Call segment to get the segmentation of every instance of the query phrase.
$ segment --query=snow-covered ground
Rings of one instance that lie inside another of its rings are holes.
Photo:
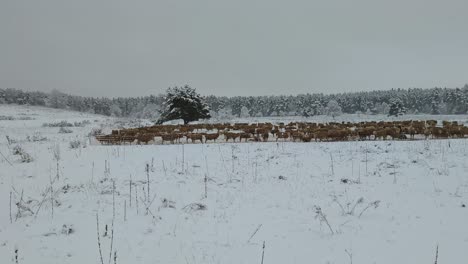
[[[263,263],[434,263],[437,244],[439,263],[461,263],[468,258],[468,231],[466,224],[468,217],[468,139],[401,141],[372,141],[308,143],[247,143],[128,146],[100,146],[89,140],[88,133],[96,127],[110,128],[116,120],[95,115],[33,107],[0,105],[0,116],[29,116],[35,120],[6,120],[0,121],[0,177],[0,263],[17,263],[101,263],[98,244],[97,214],[99,218],[99,239],[104,264],[113,262],[116,251],[116,263],[261,263],[264,254]],[[73,133],[61,134],[58,127],[42,127],[43,123],[56,123],[64,120],[72,123],[87,120],[91,122],[83,127],[70,127]],[[22,164],[20,155],[12,155],[17,144],[35,160]],[[82,147],[70,149],[71,141],[81,141]],[[466,121],[466,116],[456,116],[450,120]],[[6,136],[17,143],[8,144]],[[323,214],[317,216],[318,206]]]

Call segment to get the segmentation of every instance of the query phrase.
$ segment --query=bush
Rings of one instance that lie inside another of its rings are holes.
[[[27,140],[31,142],[38,142],[47,141],[47,137],[43,136],[39,133],[35,133],[31,138],[31,136],[27,136]]]
[[[77,149],[83,146],[84,148],[84,144],[80,141],[78,140],[74,140],[70,142],[69,145],[71,149]]]
[[[13,147],[12,151],[13,155],[19,155],[20,157],[20,161],[23,163],[29,163],[35,160],[34,159],[29,153],[28,153],[19,145],[17,145]]]
[[[102,133],[102,129],[100,128],[94,128],[90,131],[89,136],[94,136],[103,134]]]
[[[19,117],[15,119],[17,120],[34,120],[36,119],[28,116],[22,116],[24,117]]]
[[[24,151],[22,147],[18,145],[17,145],[13,147],[12,151],[13,155],[21,155]]]
[[[24,151],[20,154],[21,160],[21,162],[24,163],[29,163],[35,160],[34,159],[29,153],[28,153]]]
[[[83,127],[87,125],[91,124],[91,121],[87,120],[84,120],[80,122],[74,122],[74,126],[77,127]]]
[[[43,123],[42,127],[73,127],[73,124],[66,121],[59,121],[61,122],[51,123]]]
[[[59,132],[57,133],[65,134],[69,133],[73,133],[74,132],[70,129],[65,127],[60,127]]]
[[[16,119],[12,116],[8,116],[0,115],[0,121],[6,120],[11,121],[11,120],[15,120]]]

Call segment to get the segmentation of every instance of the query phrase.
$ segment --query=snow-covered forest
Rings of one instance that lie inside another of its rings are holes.
[[[395,89],[383,91],[357,92],[333,94],[310,94],[267,96],[245,96],[227,97],[210,95],[205,97],[207,103],[211,110],[211,115],[215,117],[245,117],[254,116],[258,117],[281,116],[310,116],[327,114],[333,116],[342,113],[349,113],[386,114],[390,113],[403,114],[466,114],[468,110],[468,83],[461,88],[439,88],[423,89],[419,88],[403,89]],[[44,106],[61,109],[66,109],[109,116],[147,118],[154,119],[158,118],[164,101],[164,95],[153,95],[142,97],[118,98],[98,98],[69,95],[56,90],[49,93],[39,92],[31,92],[8,88],[10,89],[0,89],[0,104],[11,104]],[[397,108],[392,111],[392,105]]]

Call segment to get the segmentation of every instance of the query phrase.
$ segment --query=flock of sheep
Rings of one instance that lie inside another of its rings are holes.
[[[110,135],[97,135],[96,138],[100,143],[105,144],[146,143],[155,142],[168,143],[182,143],[185,139],[185,143],[203,143],[220,140],[236,142],[249,141],[261,142],[274,141],[298,141],[302,142],[321,141],[371,140],[401,139],[429,138],[462,138],[468,135],[468,127],[455,122],[443,121],[439,127],[437,120],[419,121],[410,121],[375,122],[361,122],[357,123],[345,122],[340,123],[334,122],[326,123],[292,122],[287,124],[281,123],[276,124],[268,123],[239,123],[231,124],[227,123],[211,124],[176,125],[159,125],[147,127],[113,130]]]

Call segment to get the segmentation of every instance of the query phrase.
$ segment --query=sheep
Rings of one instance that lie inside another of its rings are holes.
[[[192,133],[191,134],[187,134],[186,137],[186,141],[188,144],[188,139],[191,139],[191,142],[194,143],[195,143],[197,139],[198,140],[202,143],[203,143],[203,136],[202,134]]]
[[[216,134],[207,134],[203,135],[205,136],[205,143],[209,140],[213,140],[215,143],[217,138],[218,140],[219,136],[219,133],[214,133]]]

